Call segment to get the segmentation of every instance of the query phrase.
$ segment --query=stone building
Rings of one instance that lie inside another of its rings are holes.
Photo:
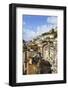
[[[31,59],[32,60],[31,58],[34,57],[39,51],[41,54],[43,59],[49,61],[52,66],[51,69],[52,67],[52,73],[57,73],[57,29],[51,29],[53,30],[48,31],[50,32],[44,33],[43,34],[38,36],[32,40],[28,42],[26,46],[27,46],[27,48],[24,52],[25,60],[27,64],[25,64],[26,66],[26,71],[28,75],[30,71],[29,69],[28,71],[29,65],[29,64],[33,64],[32,63]]]

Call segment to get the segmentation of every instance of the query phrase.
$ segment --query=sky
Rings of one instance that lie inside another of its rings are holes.
[[[23,38],[25,41],[29,41],[32,40],[32,39],[37,37],[37,36],[42,34],[43,33],[47,32],[53,28],[57,27],[57,16],[42,16],[38,15],[40,16],[36,15],[23,15],[22,18],[23,26],[22,24],[23,32]]]

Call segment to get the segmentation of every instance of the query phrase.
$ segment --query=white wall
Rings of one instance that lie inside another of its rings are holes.
[[[66,89],[65,90],[68,88],[68,82],[67,84],[63,84],[49,85],[35,86],[20,87],[13,87],[15,88],[8,86],[8,76],[9,78],[8,74],[9,66],[8,67],[9,63],[9,4],[12,3],[21,3],[36,4],[51,5],[52,5],[67,6],[68,8],[68,0],[0,0],[0,90],[5,90],[5,89],[9,90],[13,90],[11,89],[16,90],[14,89],[20,90],[18,89],[23,90],[21,89],[25,90],[23,89],[27,90],[28,89],[33,90],[37,89],[42,90],[46,90],[44,89],[48,90],[52,90],[50,89],[54,90],[58,90],[56,89],[62,90]],[[68,10],[67,13],[68,15]],[[68,19],[67,20],[68,22]]]

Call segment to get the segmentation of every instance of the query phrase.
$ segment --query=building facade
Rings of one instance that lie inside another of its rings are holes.
[[[57,30],[55,29],[51,29],[53,30],[48,31],[50,32],[44,33],[41,35],[40,35],[32,40],[28,42],[26,46],[27,48],[24,52],[24,58],[25,56],[24,61],[24,73],[26,69],[26,73],[29,74],[33,74],[33,72],[34,70],[37,71],[36,68],[38,69],[38,67],[37,66],[39,65],[37,65],[33,66],[32,62],[32,58],[36,56],[39,51],[42,57],[43,60],[44,58],[44,60],[49,62],[52,66],[51,69],[52,69],[52,73],[57,73],[58,72],[57,69],[58,66],[57,65],[58,62],[57,57]],[[32,68],[32,73],[30,69],[32,64],[32,67],[34,67],[34,69]]]

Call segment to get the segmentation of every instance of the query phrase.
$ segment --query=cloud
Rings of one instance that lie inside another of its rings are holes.
[[[24,30],[24,32],[23,36],[24,40],[29,41],[27,40],[32,40],[35,36],[35,32],[31,30],[27,29],[28,30]]]
[[[52,25],[41,25],[43,26],[38,26],[37,29],[37,35],[41,35],[43,33],[48,32],[51,28],[52,30]]]
[[[26,25],[26,22],[23,22],[23,25]]]
[[[57,24],[57,17],[56,16],[52,16],[47,18],[47,23],[56,24]]]
[[[35,33],[33,30],[29,30],[28,28],[28,30],[24,30],[24,38],[26,41],[33,40],[31,39],[35,38],[43,33],[47,32],[53,28],[53,27],[57,27],[53,25],[49,25],[45,24],[47,25],[42,25],[37,27]]]

